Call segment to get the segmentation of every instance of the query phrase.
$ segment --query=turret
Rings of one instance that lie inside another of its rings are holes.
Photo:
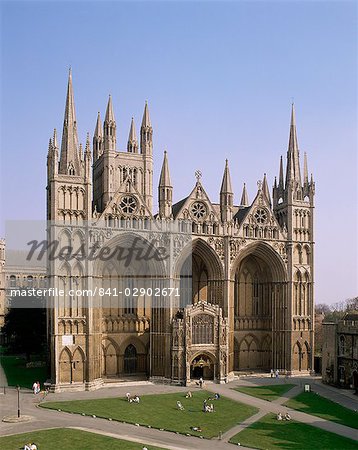
[[[148,106],[148,104],[146,101],[145,105],[143,117],[142,121],[140,134],[141,136],[141,140],[140,144],[141,152],[142,154],[151,155],[152,155],[153,146],[152,141],[153,130],[151,125]]]
[[[133,117],[132,117],[130,129],[127,146],[127,151],[131,153],[138,153],[138,142],[136,134],[134,119]]]
[[[93,156],[94,162],[102,155],[103,151],[103,130],[100,115],[98,111],[96,126],[93,139]]]
[[[245,207],[249,206],[248,193],[247,195],[246,183],[244,183],[243,188],[240,204],[240,206],[244,206]]]

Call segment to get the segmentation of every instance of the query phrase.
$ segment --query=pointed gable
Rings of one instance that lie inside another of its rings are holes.
[[[238,220],[240,229],[243,230],[244,237],[266,237],[278,239],[284,237],[280,226],[271,208],[270,200],[265,193],[263,184],[260,181],[257,194],[251,205],[240,209],[233,218]]]
[[[173,206],[173,214],[175,219],[187,219],[199,221],[211,220],[212,221],[219,221],[219,217],[215,207],[210,200],[205,190],[202,185],[202,183],[198,180],[195,186],[190,195]]]
[[[153,217],[143,197],[139,192],[132,181],[131,177],[127,177],[122,183],[112,198],[105,207],[103,211],[98,218],[98,220],[102,220],[108,216],[135,218],[134,219],[147,217],[153,219]]]

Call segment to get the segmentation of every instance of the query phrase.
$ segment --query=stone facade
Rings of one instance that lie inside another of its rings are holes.
[[[286,169],[281,156],[278,183],[275,179],[271,198],[266,175],[257,183],[257,192],[253,200],[249,202],[245,184],[240,203],[235,205],[228,160],[225,165],[219,203],[213,202],[208,196],[203,185],[200,171],[196,171],[196,183],[187,197],[173,204],[173,187],[170,176],[168,156],[165,151],[158,189],[159,212],[153,213],[153,131],[146,103],[138,143],[134,122],[132,118],[126,151],[119,151],[116,142],[117,133],[112,101],[109,97],[103,127],[99,113],[92,142],[93,154],[88,134],[84,152],[78,141],[72,79],[69,75],[61,149],[58,144],[56,130],[50,140],[48,154],[47,217],[53,224],[51,232],[65,245],[115,246],[121,238],[117,231],[125,229],[133,236],[148,223],[176,224],[178,232],[170,236],[153,234],[155,243],[174,249],[172,263],[166,274],[166,285],[180,287],[181,296],[184,291],[186,268],[190,265],[192,286],[190,302],[182,308],[174,302],[163,310],[155,306],[157,300],[148,295],[134,307],[99,306],[89,309],[87,298],[77,298],[50,311],[49,320],[52,362],[52,381],[55,389],[93,389],[109,379],[121,379],[136,375],[166,382],[188,383],[200,375],[224,382],[234,375],[234,371],[266,371],[277,368],[288,373],[309,373],[313,367],[314,307],[314,242],[313,229],[315,184],[308,176],[306,155],[302,179],[299,155],[294,106],[292,110]],[[95,283],[114,287],[138,274],[126,272],[120,265],[76,261],[55,266],[49,262],[49,278],[52,286],[80,286],[90,289]]]
[[[349,312],[337,323],[323,323],[323,340],[322,363],[322,379],[325,383],[347,388],[354,388],[358,393],[358,312]]]

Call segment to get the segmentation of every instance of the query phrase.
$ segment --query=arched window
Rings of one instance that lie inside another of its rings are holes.
[[[16,287],[16,277],[15,275],[11,275],[10,278],[10,287]]]
[[[33,278],[32,276],[28,276],[27,279],[27,287],[32,288],[33,286]]]
[[[68,167],[68,175],[75,175],[75,171],[74,167],[72,163],[70,163],[70,165]]]
[[[128,374],[136,373],[137,369],[137,351],[134,345],[130,344],[125,350],[124,355],[124,372]]]

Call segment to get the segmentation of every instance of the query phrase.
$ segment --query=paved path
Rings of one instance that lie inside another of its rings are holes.
[[[282,403],[302,390],[304,380],[291,379],[287,380],[273,380],[267,378],[263,379],[248,379],[236,381],[227,385],[207,384],[204,389],[213,392],[217,392],[233,400],[249,404],[258,408],[259,412],[225,433],[221,440],[209,440],[186,436],[174,433],[141,427],[98,418],[94,418],[38,408],[40,398],[34,396],[30,390],[21,390],[21,412],[34,417],[33,422],[19,424],[0,423],[0,435],[14,434],[48,428],[65,427],[75,427],[118,438],[126,439],[145,444],[175,450],[184,450],[193,449],[204,450],[233,449],[232,445],[227,442],[231,437],[269,413],[289,413],[293,419],[353,439],[357,439],[357,430],[285,407]],[[172,386],[155,385],[150,383],[143,385],[128,385],[117,387],[111,387],[89,392],[81,392],[49,394],[45,401],[103,398],[117,396],[124,397],[126,392],[141,395],[179,392],[184,393],[188,388]],[[286,382],[291,384],[300,383],[281,398],[273,402],[263,400],[232,390],[238,386],[250,386],[266,384],[281,384]],[[15,390],[7,389],[6,395],[0,396],[0,408],[1,416],[16,414],[17,403]],[[317,382],[316,387],[332,398],[331,392]],[[346,396],[350,403],[356,400]],[[191,387],[192,392],[199,388]],[[311,385],[315,381],[310,379]]]

